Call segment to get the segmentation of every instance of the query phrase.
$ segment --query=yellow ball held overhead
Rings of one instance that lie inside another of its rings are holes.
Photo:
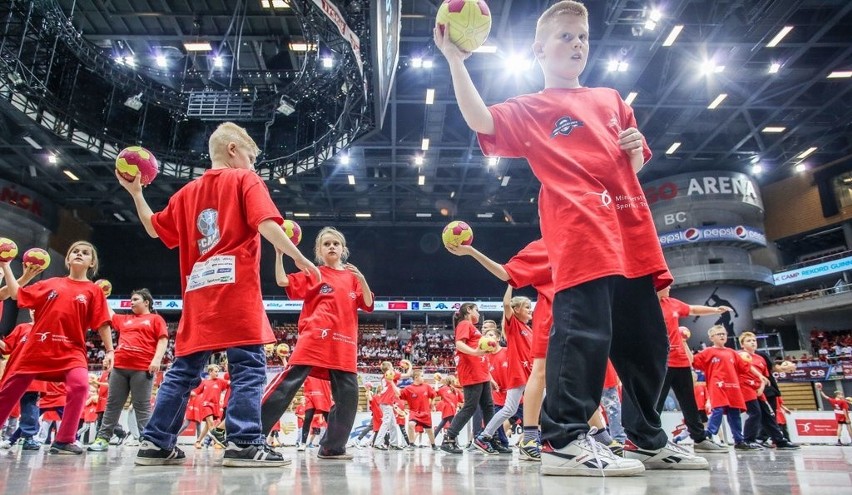
[[[104,293],[105,297],[109,297],[111,295],[113,287],[110,281],[106,279],[100,279],[95,281],[95,283]]]
[[[436,24],[444,26],[449,28],[449,39],[463,51],[472,52],[481,46],[487,38],[491,28],[492,21],[490,11],[486,3],[482,0],[444,0],[437,11]]]
[[[395,371],[391,369],[392,370],[387,370],[384,375],[385,379],[389,381],[394,381],[396,375]]]
[[[442,236],[442,240],[445,246],[451,246],[468,245],[472,244],[474,235],[471,227],[465,221],[452,221],[443,229]]]
[[[281,343],[276,346],[276,354],[280,357],[285,357],[289,355],[290,353],[290,349],[289,345],[285,343]]]
[[[151,183],[157,175],[159,170],[157,159],[150,151],[140,146],[131,146],[122,150],[116,159],[115,165],[116,169],[123,178],[132,182],[137,175],[141,174],[141,184],[146,185]]]
[[[284,232],[294,245],[298,246],[302,238],[302,230],[298,223],[289,219],[285,219],[282,225]]]
[[[49,253],[45,250],[40,248],[33,248],[26,250],[22,257],[22,262],[24,267],[35,266],[45,269],[49,267],[51,260]]]
[[[0,262],[7,262],[11,261],[17,257],[18,252],[18,248],[15,242],[10,239],[4,237],[0,237]]]

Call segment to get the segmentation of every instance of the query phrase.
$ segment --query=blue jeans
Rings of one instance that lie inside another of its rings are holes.
[[[627,439],[626,434],[622,425],[621,416],[622,405],[619,396],[617,387],[612,387],[603,389],[601,400],[601,404],[605,409],[609,426],[609,431],[611,436],[620,443],[625,443]]]
[[[225,422],[228,440],[242,446],[250,444],[260,445],[266,442],[261,432],[261,416],[260,411],[262,394],[266,379],[266,359],[262,345],[252,345],[226,349],[232,391],[226,413]],[[199,385],[202,373],[212,352],[202,351],[186,356],[176,358],[171,368],[166,374],[158,393],[154,410],[150,419],[142,434],[143,438],[166,450],[175,448],[178,433],[184,421],[185,411],[190,392]]]
[[[739,409],[727,407],[718,407],[713,409],[707,425],[707,432],[709,437],[718,433],[721,423],[723,415],[727,416],[727,420],[732,432],[735,443],[742,443],[744,439],[742,431],[741,413]]]
[[[15,443],[20,437],[27,439],[31,439],[38,434],[40,428],[39,421],[39,410],[38,406],[39,392],[27,392],[20,398],[20,405],[21,413],[17,428],[10,438],[11,443]]]

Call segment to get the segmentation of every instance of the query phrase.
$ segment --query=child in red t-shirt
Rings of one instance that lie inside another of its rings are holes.
[[[350,254],[343,234],[332,227],[325,227],[317,234],[314,251],[316,260],[320,264],[321,280],[302,274],[286,274],[279,252],[275,261],[275,274],[278,285],[285,288],[289,298],[304,300],[298,324],[298,344],[293,351],[287,368],[272,379],[265,389],[261,413],[264,432],[283,414],[308,375],[331,381],[331,394],[335,404],[328,414],[328,428],[320,443],[318,457],[324,459],[352,459],[346,452],[346,445],[357,414],[358,393],[357,368],[358,310],[372,312],[374,298],[365,277],[355,265],[346,262]]]
[[[528,324],[531,320],[531,302],[529,298],[522,296],[512,297],[513,291],[510,284],[504,293],[503,304],[503,330],[507,343],[505,365],[506,383],[500,386],[505,395],[502,406],[487,423],[483,431],[474,441],[475,448],[487,453],[499,452],[505,449],[493,436],[502,425],[518,411],[527,381],[531,371],[531,357],[532,331]]]
[[[842,436],[844,425],[852,441],[852,424],[850,424],[849,405],[844,398],[842,390],[835,390],[835,398],[831,398],[825,394],[821,383],[816,383],[816,386],[819,391],[822,398],[829,402],[833,409],[837,423],[837,441],[836,445],[840,446],[844,445],[842,442]]]
[[[781,429],[785,439],[790,442],[790,437],[787,425],[787,415],[792,414],[792,412],[784,405],[783,396],[777,396],[776,401],[776,418],[779,428]]]
[[[37,316],[33,328],[10,369],[6,369],[7,377],[0,388],[0,424],[4,424],[11,410],[19,401],[33,380],[38,379],[63,382],[67,393],[62,422],[49,453],[79,455],[84,451],[75,443],[78,424],[83,412],[89,389],[86,335],[87,329],[97,329],[105,348],[104,368],[109,369],[113,363],[113,350],[106,299],[103,291],[87,278],[97,273],[98,263],[97,251],[91,243],[77,240],[68,250],[65,261],[70,276],[49,278],[27,287],[21,287],[12,275],[7,262],[1,264],[8,285],[4,287],[0,297],[8,296],[18,300],[18,307],[34,309]]]
[[[455,379],[451,374],[446,377],[444,377],[436,393],[440,399],[436,406],[441,411],[441,420],[438,425],[434,428],[433,432],[435,437],[451,424],[458,410],[459,402],[464,399],[459,397],[459,391],[454,387]]]
[[[183,309],[175,343],[175,360],[160,389],[152,416],[142,434],[144,438],[135,462],[141,465],[179,464],[185,461],[185,454],[176,447],[177,435],[185,411],[187,396],[199,383],[201,374],[212,352],[225,349],[232,374],[233,400],[225,418],[228,441],[222,466],[256,467],[285,465],[290,462],[268,447],[260,427],[260,407],[266,368],[263,344],[276,341],[262,303],[259,269],[261,236],[292,258],[298,267],[319,280],[320,275],[315,266],[298,251],[281,227],[283,220],[262,180],[253,169],[259,149],[246,130],[228,121],[218,126],[208,139],[212,168],[176,192],[162,211],[153,213],[143,196],[140,173],[131,183],[116,173],[117,181],[132,195],[141,223],[151,237],[160,239],[169,248],[179,248]]]
[[[394,409],[394,405],[400,395],[400,391],[396,384],[400,374],[394,370],[390,362],[384,361],[381,368],[382,377],[377,395],[378,402],[381,412],[381,426],[377,434],[376,439],[375,448],[382,450],[386,450],[390,448],[398,450],[400,442]],[[387,443],[384,439],[386,434],[390,435]]]
[[[412,373],[413,383],[401,390],[400,397],[408,403],[409,408],[408,433],[408,437],[413,440],[415,437],[415,430],[417,426],[422,427],[429,437],[430,444],[435,450],[435,442],[431,416],[433,401],[437,396],[435,390],[430,386],[424,382],[422,369],[414,369]]]
[[[141,289],[131,292],[131,314],[121,315],[109,310],[114,328],[119,332],[120,337],[115,353],[115,365],[109,376],[108,391],[96,440],[88,447],[89,451],[108,451],[109,441],[118,423],[122,410],[129,395],[132,399],[133,412],[139,429],[143,430],[150,418],[152,389],[155,375],[159,370],[168,340],[168,334],[165,320],[155,312],[153,297],[148,289]]]
[[[614,89],[581,87],[579,77],[586,65],[589,49],[588,10],[577,1],[560,1],[546,10],[537,22],[533,50],[544,72],[545,89],[486,108],[463,64],[468,55],[449,41],[449,30],[439,24],[434,31],[434,42],[447,59],[461,113],[472,130],[476,131],[485,155],[525,158],[542,185],[538,200],[542,234],[553,271],[554,291],[553,324],[547,354],[547,392],[542,410],[543,474],[591,476],[636,475],[647,469],[708,469],[708,463],[668,442],[654,407],[666,372],[665,359],[667,352],[665,328],[654,291],[671,282],[662,278],[667,269],[648,204],[636,174],[652,156],[630,108]],[[626,400],[624,419],[626,430],[631,432],[624,459],[607,454],[600,458],[586,422],[599,406],[607,360],[609,356],[623,380]]]
[[[224,379],[219,377],[220,368],[216,365],[209,365],[207,370],[208,372],[208,378],[202,381],[197,393],[199,398],[197,407],[200,412],[198,416],[202,422],[201,431],[195,444],[196,449],[202,449],[202,442],[210,432],[211,434],[211,440],[218,446],[222,446],[220,442],[212,433],[222,416],[221,404],[222,396],[228,386],[228,382]]]
[[[479,322],[479,314],[478,307],[473,303],[463,303],[454,315],[455,335],[455,359],[458,377],[464,393],[464,404],[455,416],[442,442],[441,449],[446,452],[459,455],[463,452],[457,445],[457,437],[462,428],[468,423],[479,405],[486,425],[491,420],[494,414],[490,375],[485,351],[479,348],[479,342],[482,336],[479,330],[475,325]]]
[[[303,451],[310,442],[308,440],[313,423],[313,419],[315,415],[327,416],[331,408],[331,390],[329,381],[308,376],[304,383],[303,396],[305,400],[304,422],[298,444],[296,450]]]
[[[98,414],[97,410],[98,398],[98,390],[96,385],[89,385],[89,394],[84,407],[84,411],[81,420],[82,424],[77,433],[77,436],[83,444],[90,443],[97,430],[97,424]]]

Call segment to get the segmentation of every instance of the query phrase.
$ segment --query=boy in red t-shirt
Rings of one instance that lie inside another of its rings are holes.
[[[588,10],[578,1],[560,1],[544,12],[537,23],[533,50],[544,72],[545,90],[486,108],[463,64],[468,55],[449,41],[449,30],[439,25],[434,32],[434,41],[448,61],[457,100],[464,119],[477,134],[485,155],[526,158],[542,186],[538,201],[542,235],[553,270],[554,291],[553,319],[546,361],[547,394],[542,409],[542,474],[594,476],[636,475],[648,469],[709,469],[708,463],[668,441],[655,408],[666,370],[667,347],[665,328],[655,291],[668,285],[667,269],[648,205],[636,174],[652,155],[636,125],[633,112],[616,91],[604,88],[582,88],[579,81],[589,53]],[[624,424],[631,436],[622,459],[605,452],[602,457],[589,433],[588,419],[599,406],[608,355],[622,378],[625,393]]]
[[[190,391],[200,382],[200,375],[212,352],[225,349],[232,374],[233,398],[225,419],[228,441],[222,466],[260,467],[285,465],[290,462],[267,446],[261,428],[260,405],[265,379],[266,361],[262,345],[276,341],[262,303],[259,272],[261,235],[281,251],[292,257],[299,268],[319,279],[320,275],[315,266],[299,252],[280,227],[283,220],[262,180],[253,170],[259,148],[245,130],[233,123],[227,122],[218,126],[208,140],[212,168],[179,190],[161,212],[154,213],[144,199],[140,173],[131,183],[116,173],[117,180],[132,196],[141,222],[150,237],[159,238],[168,248],[179,248],[183,309],[175,344],[175,360],[160,389],[152,416],[142,434],[144,439],[135,462],[141,465],[180,464],[186,455],[176,447],[177,435]]]
[[[409,407],[408,434],[409,438],[413,440],[415,437],[415,428],[418,426],[422,427],[427,433],[433,450],[436,448],[431,416],[433,401],[437,395],[434,389],[423,381],[422,373],[422,369],[415,369],[412,374],[413,378],[413,383],[401,390],[400,397],[408,403]]]
[[[386,450],[389,448],[400,450],[394,405],[397,399],[400,395],[400,391],[395,382],[398,375],[389,362],[384,362],[381,369],[383,376],[382,376],[380,388],[377,392],[377,399],[381,412],[381,426],[376,436],[375,447],[380,450]],[[390,436],[387,443],[384,438],[387,433]]]
[[[679,319],[688,316],[700,316],[725,313],[731,311],[731,307],[723,306],[714,307],[699,305],[689,305],[670,296],[670,286],[657,292],[668,334],[669,352],[666,376],[660,396],[656,405],[657,412],[661,412],[670,389],[674,391],[683,416],[684,422],[694,443],[694,451],[699,452],[727,452],[727,448],[716,444],[706,437],[704,427],[699,414],[698,407],[694,400],[694,395],[691,364],[693,356],[680,330]]]
[[[822,398],[829,402],[833,409],[837,423],[837,441],[836,445],[841,446],[845,445],[841,442],[844,425],[852,441],[852,425],[850,425],[849,405],[844,398],[842,390],[835,390],[835,398],[831,398],[823,392],[823,387],[821,383],[816,383],[816,386],[819,391]]]

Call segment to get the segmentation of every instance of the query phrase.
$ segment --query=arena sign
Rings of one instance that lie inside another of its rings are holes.
[[[789,270],[773,274],[774,281],[775,285],[781,285],[846,271],[852,269],[852,256],[825,262],[792,270]]]
[[[398,300],[394,301],[374,301],[374,311],[409,312],[456,312],[464,301],[439,301],[435,300],[425,301],[413,301]],[[300,300],[263,300],[264,310],[274,312],[300,312],[304,302]],[[181,311],[183,307],[182,299],[156,299],[154,303],[154,309],[161,311]],[[481,312],[503,312],[502,301],[470,301],[477,305]],[[128,310],[132,307],[129,299],[108,299],[109,307],[116,310]],[[536,305],[533,301],[533,310]]]
[[[725,171],[710,171],[700,173],[680,174],[644,184],[643,188],[648,204],[652,207],[657,204],[683,198],[696,198],[703,197],[742,202],[762,209],[763,205],[758,186],[750,176],[741,173]]]
[[[749,243],[764,247],[766,246],[766,238],[764,233],[756,229],[746,226],[739,225],[733,226],[695,227],[660,233],[658,235],[662,247],[668,247],[699,242],[738,241]]]

